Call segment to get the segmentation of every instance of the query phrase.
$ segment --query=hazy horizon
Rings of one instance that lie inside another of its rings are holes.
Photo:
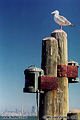
[[[73,24],[75,24],[75,27],[71,27],[69,26],[61,28],[67,33],[68,45],[68,60],[72,59],[80,64],[80,1],[78,0],[72,0],[74,1],[66,0],[23,0],[0,0],[0,111],[10,108],[20,108],[23,104],[23,107],[25,107],[30,110],[32,106],[36,106],[36,94],[24,93],[23,92],[24,84],[25,81],[24,70],[31,65],[35,65],[40,68],[41,66],[42,39],[51,35],[51,32],[55,30],[55,29],[59,29],[61,27],[59,25],[55,23],[53,14],[51,16],[51,12],[55,10],[59,10],[60,14],[60,15],[64,16]],[[69,84],[69,109],[80,109],[80,92],[79,94],[80,88],[80,83],[75,83],[77,84]],[[79,78],[80,76],[80,67],[79,69]]]

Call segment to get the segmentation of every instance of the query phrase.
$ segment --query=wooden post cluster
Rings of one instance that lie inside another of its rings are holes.
[[[42,41],[42,62],[41,66],[45,73],[45,75],[47,75],[57,77],[57,66],[58,64],[63,65],[67,65],[67,34],[62,30],[55,30],[55,31],[51,33],[51,37],[44,38]],[[39,120],[43,120],[43,116],[45,115],[46,117],[46,115],[51,116],[67,116],[68,110],[68,81],[67,77],[59,77],[58,80],[58,89],[56,90],[46,91],[42,94],[40,94],[40,101],[39,116]],[[52,120],[51,118],[50,120]]]

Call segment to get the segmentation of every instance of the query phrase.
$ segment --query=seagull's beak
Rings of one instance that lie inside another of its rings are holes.
[[[51,14],[55,14],[55,12],[51,12]]]

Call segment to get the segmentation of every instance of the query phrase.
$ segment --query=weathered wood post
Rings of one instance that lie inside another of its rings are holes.
[[[42,40],[42,64],[41,66],[45,73],[45,75],[47,75],[57,77],[57,65],[67,65],[67,34],[62,30],[55,30],[55,31],[51,33],[51,37],[46,38]],[[53,117],[60,116],[67,116],[68,110],[68,78],[66,77],[58,77],[58,89],[56,92],[55,90],[49,91],[45,91],[44,94],[40,94],[40,101],[39,118],[41,120],[43,120],[42,116],[43,117],[44,115],[55,116]],[[51,118],[50,120],[52,120]]]
[[[42,64],[41,66],[45,73],[45,75],[57,77],[57,60],[58,48],[58,44],[57,40],[53,37],[46,37],[48,38],[44,38],[42,41]],[[39,116],[39,120],[43,120],[42,116],[43,117],[45,115],[54,116],[54,106],[55,108],[54,102],[55,94],[55,90],[50,90],[52,91],[46,91],[42,94],[40,94],[40,103]],[[52,120],[51,118],[50,120]]]
[[[68,100],[68,80],[67,76],[65,77],[58,77],[58,88],[59,92],[58,90],[56,95],[58,103],[58,105],[57,103],[58,111],[55,111],[59,113],[57,115],[63,116],[67,116],[67,114],[69,111],[69,107],[68,103],[69,105]],[[52,32],[51,35],[51,36],[56,38],[58,42],[58,54],[57,65],[67,65],[68,61],[67,60],[67,34],[62,30],[56,30]]]
[[[80,110],[72,110],[68,113],[67,117],[68,119],[66,120],[80,120]]]

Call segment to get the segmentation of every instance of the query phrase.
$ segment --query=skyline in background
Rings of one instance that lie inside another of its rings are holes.
[[[15,108],[19,109],[22,106],[30,111],[32,106],[36,106],[36,96],[34,93],[28,94],[30,93],[23,93],[23,90],[25,82],[24,70],[31,65],[35,65],[40,68],[41,66],[42,39],[46,37],[50,37],[51,32],[55,30],[60,28],[60,26],[59,25],[55,23],[53,14],[51,16],[51,12],[55,10],[59,10],[60,14],[61,15],[66,17],[71,23],[75,25],[75,27],[72,27],[68,26],[61,28],[67,33],[68,45],[68,60],[73,59],[71,60],[78,62],[80,65],[80,1],[78,0],[72,0],[74,1],[68,0],[17,0],[0,0],[0,112],[5,110],[6,109],[15,109]],[[75,83],[77,84],[69,84],[69,109],[80,109],[80,92],[79,94],[80,88],[80,83]],[[79,79],[80,77],[80,67],[79,69]]]
[[[12,109],[6,109],[3,111],[2,112],[1,114],[0,112],[0,116],[37,116],[37,111],[35,107],[36,106],[32,106],[31,110],[30,111],[25,108],[23,108],[23,106],[19,109],[16,108],[11,110]]]

